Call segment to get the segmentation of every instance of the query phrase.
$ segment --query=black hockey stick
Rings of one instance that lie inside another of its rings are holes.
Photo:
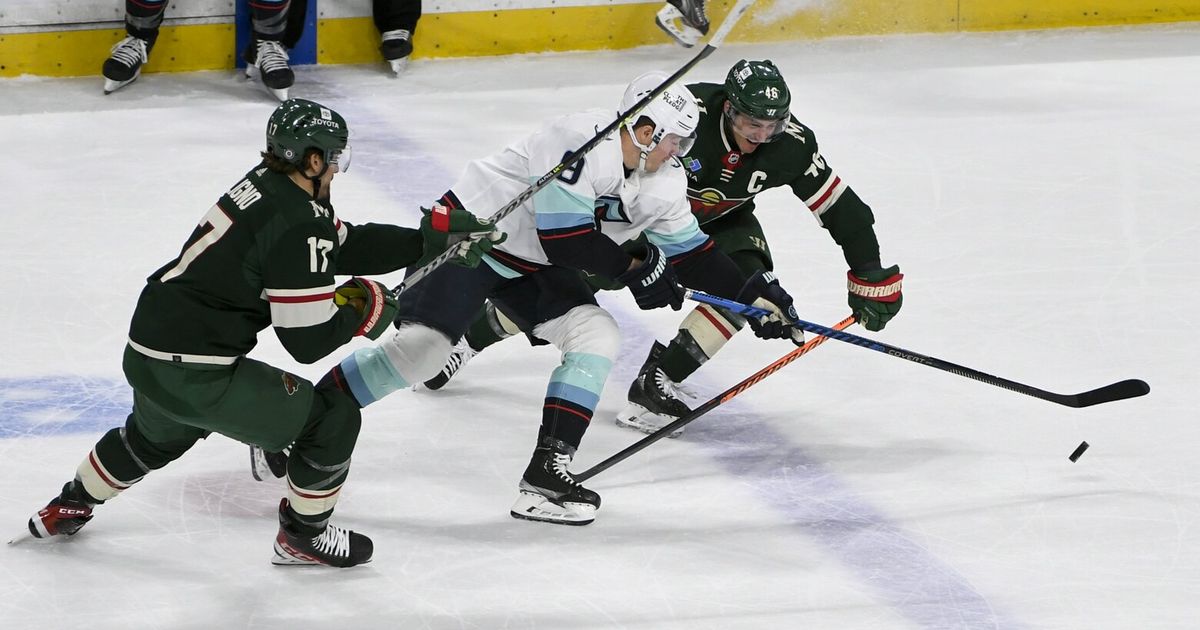
[[[846,332],[797,319],[793,324],[806,331],[907,360],[1022,394],[1074,408],[1079,408],[1146,395],[1151,389],[1145,381],[1135,379],[1124,380],[1095,389],[1075,394],[1064,394],[1056,393],[988,374],[944,360],[924,355]]]
[[[617,129],[628,119],[634,116],[655,98],[701,61],[712,54],[721,44],[735,25],[756,0],[738,0],[718,30],[700,52],[626,111],[620,114],[614,121],[569,155],[506,205],[489,217],[493,224],[514,211],[563,172],[573,166]],[[452,246],[427,264],[408,274],[402,283],[393,289],[393,294],[398,295],[408,287],[419,281],[456,255],[458,247]]]
[[[988,374],[943,360],[923,355],[862,337],[797,319],[794,325],[814,334],[831,336],[835,339],[902,358],[1023,394],[1071,407],[1079,408],[1146,395],[1150,390],[1149,385],[1142,380],[1130,379],[1078,394],[1057,394]],[[689,290],[685,296],[690,299],[718,306],[745,315],[762,316],[762,309],[703,293]]]
[[[578,482],[582,482],[624,460],[728,401],[825,342],[828,336],[816,336],[777,360],[683,416],[668,424],[581,473],[573,473],[572,477]],[[855,318],[850,316],[834,325],[833,330],[839,331],[855,323]],[[711,297],[706,294],[697,293],[693,295]],[[701,302],[709,302],[701,298]]]

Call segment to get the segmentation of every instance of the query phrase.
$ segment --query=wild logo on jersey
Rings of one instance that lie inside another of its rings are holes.
[[[708,188],[698,191],[689,188],[688,196],[692,212],[701,224],[717,218],[735,209],[751,199],[752,195],[739,198],[727,198],[723,192],[715,188]]]

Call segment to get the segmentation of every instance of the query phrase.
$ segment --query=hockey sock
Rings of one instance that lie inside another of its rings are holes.
[[[98,503],[111,499],[143,478],[150,468],[133,453],[129,444],[125,427],[118,427],[110,430],[102,437],[80,464],[76,472],[76,478],[81,489]]]
[[[252,26],[256,40],[281,41],[286,33],[290,0],[257,0],[251,3],[252,13]]]
[[[149,48],[154,46],[165,12],[166,0],[126,0],[125,4],[126,12],[125,18],[126,32],[130,35],[146,41]]]
[[[309,530],[295,533],[316,535],[323,529],[337,502],[340,490],[348,475],[351,457],[361,425],[361,413],[355,404],[339,391],[318,386],[315,392],[312,414],[295,442],[288,460],[287,473],[288,486],[287,497],[296,521]]]
[[[745,325],[744,319],[706,304],[702,304],[689,313],[680,326],[679,332],[659,358],[661,369],[668,378],[677,383],[685,380],[702,365],[718,353],[733,335]]]

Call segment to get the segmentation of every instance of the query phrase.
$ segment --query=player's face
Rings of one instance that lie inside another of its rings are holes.
[[[786,118],[776,119],[763,119],[750,116],[742,113],[733,108],[731,104],[727,102],[725,106],[726,115],[740,150],[744,153],[753,152],[759,144],[772,141],[783,132],[786,124]]]
[[[663,138],[647,156],[645,170],[649,172],[655,172],[665,163],[676,157],[685,155],[694,143],[694,137],[682,137],[676,134],[668,133]]]

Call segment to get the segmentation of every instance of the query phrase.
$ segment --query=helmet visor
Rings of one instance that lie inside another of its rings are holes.
[[[766,119],[754,117],[744,113],[732,107],[728,107],[727,114],[731,128],[738,135],[756,144],[771,142],[784,132],[788,118],[787,116],[774,119]]]
[[[330,152],[329,162],[331,166],[336,167],[339,173],[344,173],[348,171],[350,167],[352,154],[351,147],[348,143],[343,149]]]
[[[667,133],[659,143],[665,147],[672,155],[680,157],[684,156],[688,153],[695,143],[696,139],[695,133],[685,136],[673,133]]]

